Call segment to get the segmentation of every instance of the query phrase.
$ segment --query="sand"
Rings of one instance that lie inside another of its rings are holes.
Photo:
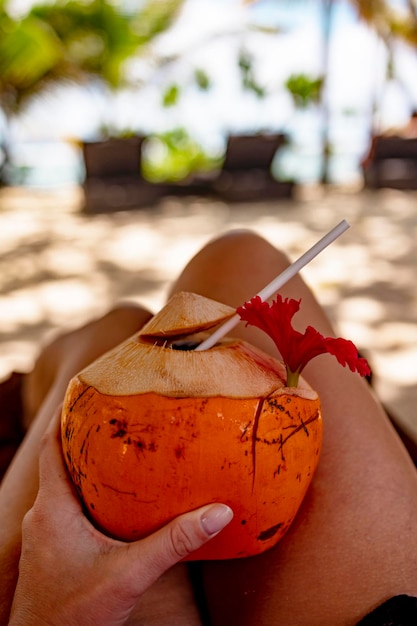
[[[294,201],[229,204],[204,198],[166,198],[158,207],[90,216],[82,214],[82,190],[76,187],[45,191],[17,188],[0,189],[0,379],[14,369],[28,371],[41,345],[56,333],[76,326],[104,312],[115,302],[125,299],[140,301],[156,311],[163,304],[169,283],[198,249],[211,238],[227,230],[241,227],[254,229],[295,259],[342,219],[347,219],[351,228],[301,272],[330,315],[340,335],[353,340],[369,359],[373,368],[376,390],[386,405],[417,433],[417,244],[417,193],[391,190],[367,191],[354,188],[302,188]]]

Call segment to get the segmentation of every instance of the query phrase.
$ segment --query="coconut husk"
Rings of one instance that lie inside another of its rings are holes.
[[[207,330],[231,318],[237,312],[233,308],[218,302],[190,292],[178,292],[168,302],[162,310],[149,320],[149,321],[141,330],[139,334],[141,338],[163,337],[165,338],[174,337],[192,334],[197,331],[202,331]]]

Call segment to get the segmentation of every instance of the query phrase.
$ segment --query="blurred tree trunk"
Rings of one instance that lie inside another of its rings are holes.
[[[330,51],[331,33],[333,14],[333,0],[322,0],[322,62],[324,82],[320,100],[321,120],[321,164],[320,183],[326,186],[330,181],[330,161],[331,155],[330,132],[330,111],[328,81],[330,61]]]

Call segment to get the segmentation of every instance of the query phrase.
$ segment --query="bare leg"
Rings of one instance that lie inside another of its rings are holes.
[[[150,312],[138,306],[126,303],[114,308],[100,319],[94,320],[81,327],[58,336],[51,342],[42,348],[31,372],[24,378],[23,389],[24,416],[26,427],[29,427],[45,400],[51,388],[58,384],[58,379],[62,377],[62,385],[60,389],[65,391],[67,383],[73,375],[88,364],[138,330],[151,316]]]
[[[352,623],[376,604],[396,593],[416,593],[414,554],[416,546],[415,522],[417,509],[415,472],[406,454],[368,388],[357,377],[334,366],[334,362],[320,356],[306,371],[306,376],[321,396],[325,420],[325,439],[321,463],[308,497],[294,526],[276,549],[261,557],[238,562],[214,563],[206,566],[207,593],[215,624],[339,624]],[[206,247],[187,267],[173,289],[198,292],[235,306],[242,303],[262,287],[287,264],[286,258],[258,237],[249,233],[226,236]],[[8,582],[1,592],[6,599],[13,587],[20,544],[20,520],[36,493],[37,446],[41,435],[50,418],[50,413],[62,399],[68,379],[85,364],[72,360],[73,343],[68,347],[69,361],[60,375],[56,376],[28,437],[0,495],[1,541],[0,576]],[[298,316],[301,328],[309,322],[325,334],[331,334],[330,325],[312,295],[300,279],[296,278],[284,289],[285,295],[303,298],[303,312]],[[169,587],[162,579],[159,588],[138,609],[137,621],[142,624],[141,616],[145,612],[152,615],[153,623],[168,623],[157,595]],[[276,351],[265,336],[255,330],[239,327],[236,332],[266,350]],[[173,584],[168,598],[179,598],[185,608],[190,608],[192,597],[189,587],[183,594]],[[181,613],[177,612],[177,623],[186,624],[194,622],[181,621]],[[189,619],[199,621],[194,608]],[[22,498],[16,503],[16,491]],[[175,600],[171,607],[175,615]]]
[[[103,318],[56,340],[42,352],[32,373],[26,377],[24,388],[24,404],[27,408],[26,421],[30,428],[0,487],[0,624],[6,624],[16,581],[18,560],[20,556],[21,530],[21,522],[26,512],[32,505],[36,495],[38,486],[38,456],[40,440],[52,416],[63,399],[69,379],[84,366],[142,326],[150,316],[150,313],[137,307],[123,306],[111,312]]]
[[[376,606],[393,595],[404,593],[417,596],[417,474],[409,457],[367,384],[356,375],[336,365],[333,357],[321,356],[311,362],[304,372],[305,377],[320,396],[323,410],[324,428],[323,450],[316,476],[293,526],[276,548],[258,557],[236,561],[207,563],[205,567],[206,594],[214,625],[269,625],[273,624],[330,626],[353,624]],[[193,291],[234,306],[241,305],[288,265],[287,258],[259,237],[246,231],[227,235],[211,243],[193,259],[174,286],[173,291]],[[331,326],[313,295],[298,275],[282,289],[282,295],[302,299],[301,311],[295,316],[301,331],[310,323],[327,337],[333,334]],[[233,333],[276,355],[276,351],[266,336],[241,324]]]
[[[21,537],[21,523],[24,515],[34,501],[38,486],[38,454],[41,437],[57,407],[63,400],[66,388],[70,378],[92,361],[140,329],[152,314],[137,306],[124,305],[113,310],[104,317],[70,333],[60,336],[41,351],[33,370],[24,380],[24,399],[26,425],[30,429],[1,485],[0,500],[0,625],[8,623],[8,617],[17,578],[17,566],[20,555]],[[167,572],[141,598],[130,620],[129,624],[145,624],[149,626],[169,623],[173,626],[197,626],[201,623],[186,565],[179,564]]]

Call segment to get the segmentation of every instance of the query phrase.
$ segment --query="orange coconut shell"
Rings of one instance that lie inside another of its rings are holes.
[[[225,559],[256,555],[275,545],[290,526],[301,504],[317,466],[321,447],[322,425],[319,397],[302,380],[300,389],[284,388],[282,364],[244,342],[227,341],[205,352],[171,350],[164,345],[153,345],[139,337],[133,337],[73,378],[67,390],[62,417],[62,441],[64,454],[71,477],[93,522],[107,534],[125,540],[133,540],[146,536],[180,514],[212,502],[224,502],[234,510],[234,519],[222,532],[192,555],[190,559]]]

